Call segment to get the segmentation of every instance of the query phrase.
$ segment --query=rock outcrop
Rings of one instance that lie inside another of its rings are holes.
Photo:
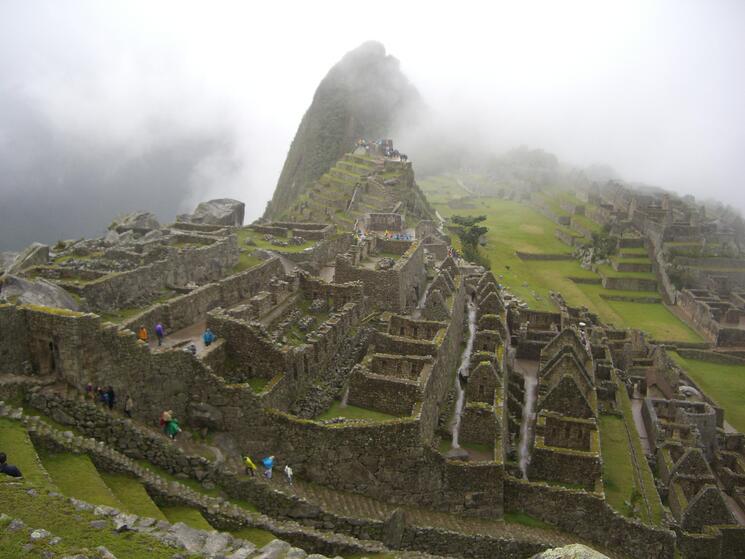
[[[572,544],[560,548],[550,549],[535,555],[530,559],[609,559],[607,556],[588,547],[581,544]]]
[[[215,199],[200,203],[192,215],[182,215],[178,216],[178,220],[193,223],[213,225],[217,225],[234,226],[239,227],[243,225],[245,207],[245,203],[232,199],[225,198],[221,199]]]
[[[126,214],[112,222],[108,229],[121,233],[128,231],[133,231],[137,233],[146,233],[152,230],[161,228],[155,215],[149,212],[138,211]]]
[[[303,117],[291,146],[272,199],[263,217],[273,220],[281,215],[304,190],[339,160],[343,154],[352,151],[356,140],[360,138],[375,139],[389,135],[394,124],[406,115],[414,113],[421,103],[420,95],[400,70],[398,60],[387,54],[383,45],[377,42],[366,42],[343,57],[329,72],[316,90],[312,103]]]
[[[7,274],[0,285],[0,301],[15,302],[19,304],[28,304],[72,310],[78,311],[80,307],[77,301],[67,291],[53,283],[42,279],[30,280]]]
[[[47,264],[49,259],[49,246],[39,243],[33,243],[17,256],[13,262],[8,268],[8,273],[13,274],[34,266]]]

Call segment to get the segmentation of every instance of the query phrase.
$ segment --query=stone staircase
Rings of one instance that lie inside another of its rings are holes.
[[[70,431],[60,432],[39,417],[25,415],[22,409],[9,406],[0,400],[0,442],[10,455],[21,459],[16,462],[27,477],[33,479],[39,490],[58,494],[59,489],[44,467],[35,448],[40,444],[47,448],[52,447],[54,452],[68,452],[89,462],[89,456],[97,466],[90,465],[93,472],[105,464],[109,470],[131,475],[152,495],[158,496],[165,503],[181,503],[180,507],[191,509],[199,515],[204,514],[204,523],[196,523],[197,527],[209,528],[213,525],[222,526],[235,526],[239,535],[247,525],[252,533],[276,534],[318,549],[335,553],[339,550],[345,550],[349,553],[381,553],[387,550],[377,542],[364,542],[345,536],[324,533],[291,521],[271,519],[255,512],[253,507],[246,503],[232,502],[220,497],[209,496],[177,481],[165,479],[153,471],[152,467],[146,467],[127,457],[100,441],[76,435]],[[130,517],[129,523],[134,524],[137,518],[110,490],[103,504],[91,494],[90,510],[96,507],[111,511],[102,515],[112,517],[122,515]],[[182,544],[188,549],[188,540],[208,541],[208,533],[176,521],[177,530],[183,537],[163,535],[169,541]],[[273,556],[280,559],[286,556],[295,559],[303,559],[307,554],[301,550],[275,539],[286,553]],[[248,548],[250,553],[235,556],[244,559],[254,556],[258,546],[227,535],[229,542],[237,542],[238,547]],[[86,492],[86,486],[106,484],[96,472],[96,479],[88,482],[80,478],[80,491]],[[166,533],[172,532],[170,525],[161,519],[155,519]],[[86,503],[79,492],[77,496],[65,495],[75,502]],[[169,511],[173,505],[160,508],[170,520]],[[0,498],[0,512],[12,513],[4,509]],[[199,549],[190,549],[196,553]]]
[[[327,487],[296,480],[291,487],[283,478],[277,474],[270,483],[276,491],[300,497],[326,511],[332,511],[335,515],[355,519],[366,519],[385,523],[397,509],[404,510],[406,523],[424,529],[430,528],[467,535],[487,537],[502,540],[518,540],[548,547],[558,547],[576,542],[578,538],[550,528],[540,528],[524,524],[455,515],[431,510],[412,507],[400,507],[357,494],[335,490]]]

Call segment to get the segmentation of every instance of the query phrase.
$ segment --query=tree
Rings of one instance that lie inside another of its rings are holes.
[[[488,228],[478,224],[486,220],[486,216],[460,216],[456,215],[451,218],[452,223],[455,224],[454,230],[460,239],[464,258],[468,260],[479,264],[487,268],[490,268],[489,260],[483,254],[479,253],[478,248],[480,238],[488,232]]]

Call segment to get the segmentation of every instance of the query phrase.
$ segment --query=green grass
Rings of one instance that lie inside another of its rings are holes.
[[[101,477],[114,495],[122,504],[125,511],[134,514],[159,520],[166,520],[165,516],[155,503],[152,500],[142,484],[135,478],[127,475],[104,472],[99,472]]]
[[[197,492],[210,497],[226,497],[218,487],[211,489],[207,489],[196,480],[191,478],[184,478],[178,477],[157,466],[156,466],[145,460],[140,459],[136,461],[140,466],[145,468],[169,482],[177,482],[184,485]],[[250,512],[258,512],[257,507],[251,503],[243,500],[229,499],[229,502]]]
[[[69,497],[73,497],[95,505],[104,505],[122,509],[123,505],[116,497],[103,480],[88,456],[69,453],[52,453],[44,451],[38,451],[42,463],[61,493]]]
[[[646,248],[643,247],[639,248],[622,248],[618,250],[622,254],[632,254],[642,256],[647,256],[648,252]]]
[[[725,419],[736,429],[741,432],[745,432],[745,365],[720,364],[684,358],[675,352],[668,352],[673,361],[687,373],[709,397],[725,410]]]
[[[264,240],[264,233],[255,232],[247,228],[243,228],[237,231],[239,247],[244,248],[246,239],[251,238],[255,244],[255,248],[261,248],[282,253],[296,253],[304,251],[305,249],[313,247],[317,242],[313,240],[306,240],[303,244],[297,245],[291,244],[286,247],[276,246],[269,241]],[[282,238],[285,241],[290,240]]]
[[[197,509],[185,506],[172,505],[161,507],[163,513],[169,522],[173,524],[181,522],[192,528],[197,529],[211,531],[213,528]]]
[[[605,493],[608,504],[616,510],[626,516],[630,516],[630,512],[625,502],[630,500],[635,487],[635,478],[624,420],[616,416],[610,415],[601,415],[599,419],[602,457],[603,455],[603,480],[605,488]]]
[[[256,377],[250,378],[247,382],[253,391],[258,394],[262,392],[271,379]]]
[[[572,221],[577,223],[580,226],[590,231],[591,233],[594,232],[598,233],[602,231],[602,226],[597,223],[589,218],[583,215],[572,215]]]
[[[69,503],[59,498],[51,498],[44,489],[27,483],[0,483],[0,510],[14,518],[18,518],[31,528],[43,528],[62,538],[61,542],[55,546],[44,544],[35,544],[35,551],[31,553],[23,552],[22,546],[29,542],[27,531],[10,532],[0,527],[0,546],[3,558],[28,557],[40,557],[42,551],[53,551],[54,557],[78,555],[92,556],[94,548],[104,546],[119,559],[171,559],[176,550],[145,534],[131,531],[118,533],[111,529],[97,529],[90,526],[91,521],[101,519],[90,512],[77,510]],[[37,494],[34,498],[25,493],[31,487],[37,488]]]
[[[632,461],[630,447],[624,419],[614,415],[601,414],[599,418],[599,423],[603,464],[603,477],[606,499],[609,505],[624,516],[632,516],[632,511],[626,502],[633,502],[637,509],[640,519],[647,523],[660,524],[662,517],[662,508],[653,480],[637,437],[635,448],[637,456],[643,461],[640,467],[646,471],[640,472],[644,479],[639,481]],[[645,491],[652,510],[652,520],[641,496]],[[629,416],[627,421],[634,421]],[[634,429],[632,424],[629,428]]]
[[[572,249],[553,236],[556,224],[529,206],[516,202],[490,197],[472,198],[470,202],[475,207],[468,209],[454,209],[448,206],[448,201],[466,194],[450,176],[437,176],[418,181],[443,217],[455,215],[487,215],[487,244],[483,251],[490,260],[492,269],[498,281],[535,310],[556,310],[549,298],[549,291],[559,291],[570,306],[584,306],[598,314],[601,320],[619,328],[640,327],[658,340],[702,341],[701,337],[661,304],[646,304],[609,301],[601,297],[602,294],[641,297],[659,297],[658,292],[641,292],[604,289],[601,285],[577,284],[570,277],[600,279],[599,274],[582,268],[576,260],[524,261],[516,256],[515,251],[543,254],[571,254]],[[629,274],[638,277],[654,278],[654,274]],[[609,268],[613,276],[628,277]]]
[[[320,420],[326,420],[340,417],[348,419],[364,419],[372,421],[383,421],[397,418],[395,416],[373,410],[350,405],[342,408],[340,402],[334,401],[331,407],[315,419]]]
[[[604,264],[599,266],[598,267],[598,272],[603,276],[615,278],[627,278],[644,279],[655,280],[657,276],[652,272],[622,272],[614,270],[610,265]]]
[[[52,481],[48,473],[43,467],[25,429],[19,422],[8,419],[0,418],[0,450],[6,453],[8,462],[18,467],[26,480],[38,486],[45,487],[53,487]],[[0,481],[10,481],[13,479],[6,476],[1,476]]]
[[[254,267],[263,262],[261,259],[253,255],[253,251],[243,251],[239,254],[239,258],[238,262],[231,272],[238,273],[249,269]]]
[[[693,329],[674,315],[663,303],[654,304],[614,301],[606,301],[608,307],[619,316],[623,317],[623,324],[645,331],[655,339],[661,341],[700,342],[704,339]]]
[[[229,532],[235,537],[246,540],[254,544],[260,548],[271,542],[272,540],[277,539],[275,535],[268,531],[259,528],[251,527],[246,527],[241,529]]]
[[[646,505],[641,507],[643,521],[657,525],[661,524],[664,516],[663,507],[657,490],[652,472],[647,463],[641,441],[635,426],[631,402],[626,391],[622,387],[617,393],[617,400],[621,411],[629,428],[629,433],[635,456],[639,457],[640,462],[639,475],[635,480],[639,493],[644,495],[651,511],[651,519]],[[617,376],[612,374],[614,381],[618,383]]]

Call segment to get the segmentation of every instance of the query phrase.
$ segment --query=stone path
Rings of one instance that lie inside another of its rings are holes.
[[[293,485],[289,486],[281,472],[275,471],[274,477],[270,482],[262,479],[262,483],[269,483],[276,490],[286,494],[294,494],[321,508],[341,516],[383,521],[389,518],[397,508],[405,510],[407,523],[424,528],[435,528],[470,535],[479,535],[502,539],[508,539],[532,542],[551,547],[557,547],[577,542],[579,538],[553,529],[546,529],[502,521],[462,516],[413,507],[401,507],[383,502],[361,495],[337,490],[295,479]]]
[[[149,345],[152,351],[163,351],[181,345],[187,345],[190,341],[195,343],[198,353],[204,350],[205,347],[202,336],[206,328],[206,320],[202,320],[172,333],[167,333],[163,340],[163,344],[159,347],[157,341],[157,337],[153,334],[149,340]]]

